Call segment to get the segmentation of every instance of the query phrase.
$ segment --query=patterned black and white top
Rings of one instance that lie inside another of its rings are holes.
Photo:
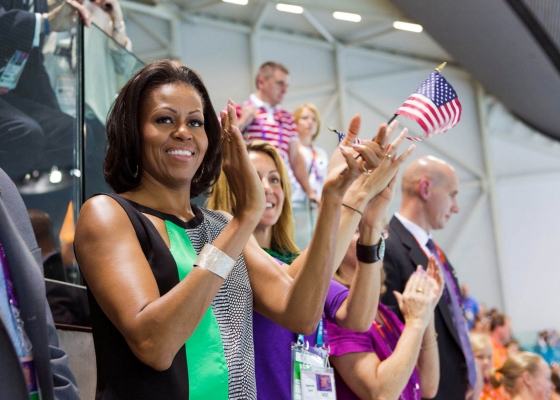
[[[253,304],[253,296],[243,254],[241,253],[232,271],[218,292],[212,304],[213,309],[221,332],[228,369],[229,379],[229,399],[256,399],[256,389],[254,363],[253,330],[252,326]],[[213,242],[229,222],[224,215],[215,211],[200,208],[204,217],[202,222],[196,227],[186,231],[198,255],[205,244]]]
[[[152,399],[156,398],[189,399],[189,376],[187,368],[187,355],[184,346],[176,355],[170,368],[164,371],[157,371],[144,364],[135,357],[122,335],[103,312],[89,288],[88,291],[97,364],[97,399]],[[253,337],[253,296],[243,255],[241,254],[236,262],[232,271],[219,290],[212,303],[212,309],[218,324],[228,371],[228,399],[257,400],[256,392]],[[195,217],[186,223],[174,216],[151,209],[117,195],[109,195],[119,203],[127,213],[131,221],[145,256],[152,270],[162,296],[178,284],[179,280],[173,257],[169,249],[152,223],[144,214],[149,214],[171,222],[185,230],[197,255],[206,243],[213,243],[228,223],[228,219],[221,213],[192,206]]]

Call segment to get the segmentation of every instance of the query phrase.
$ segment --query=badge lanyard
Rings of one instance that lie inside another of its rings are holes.
[[[309,346],[309,342],[305,342],[305,337],[299,333],[297,343],[292,345],[292,400],[304,400],[320,398],[335,400],[336,396],[334,377],[334,372],[328,362],[329,349],[325,345],[328,341],[328,336],[322,317],[318,324],[316,340],[316,346]]]
[[[20,344],[21,348],[17,351],[25,377],[30,397],[30,400],[38,400],[41,398],[38,387],[36,372],[34,366],[32,350],[32,345],[24,329],[24,324],[22,318],[21,320],[19,305],[8,265],[7,258],[2,244],[0,241],[0,262],[4,276],[11,313],[17,330],[19,334]]]
[[[311,170],[314,170],[315,172],[316,179],[319,184],[321,184],[323,179],[320,177],[319,173],[316,158],[317,160],[317,155],[315,149],[313,145],[310,146],[310,147],[312,151],[312,161],[310,171],[311,173]]]
[[[275,115],[277,114],[273,111],[273,118],[275,122],[278,122],[278,147],[282,148],[281,147],[283,142],[283,125],[282,116],[279,110],[278,113],[278,121],[276,121]],[[257,115],[255,119],[257,122],[261,135],[262,141],[267,141],[267,137],[263,122]],[[264,109],[268,119],[268,113],[264,107],[259,107],[259,109]],[[254,104],[250,101],[248,101],[248,104]]]

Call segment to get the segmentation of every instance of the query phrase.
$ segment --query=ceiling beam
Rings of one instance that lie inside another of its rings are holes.
[[[303,10],[303,15],[312,26],[324,37],[326,41],[334,45],[337,41],[329,31],[311,14],[311,12],[306,9]]]

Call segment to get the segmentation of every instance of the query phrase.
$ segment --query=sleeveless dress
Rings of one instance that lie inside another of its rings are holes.
[[[186,343],[177,353],[170,368],[165,371],[157,371],[139,361],[130,349],[124,338],[103,312],[88,287],[93,333],[97,364],[97,388],[96,399],[245,399],[252,400],[256,398],[252,325],[253,298],[244,258],[241,254],[228,278],[224,282],[202,320]],[[130,219],[147,260],[152,270],[162,296],[179,283],[191,270],[198,254],[206,243],[212,243],[228,223],[227,218],[220,213],[192,206],[195,217],[186,223],[175,216],[148,208],[117,195],[109,195],[123,207]],[[169,249],[152,223],[143,213],[152,215],[164,220],[170,241]]]

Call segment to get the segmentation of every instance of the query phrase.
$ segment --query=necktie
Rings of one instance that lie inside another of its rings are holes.
[[[447,263],[443,262],[439,256],[439,253],[434,242],[430,238],[426,245],[438,262],[443,268],[443,273],[445,284],[446,298],[454,319],[455,325],[457,329],[468,369],[468,377],[471,388],[474,388],[476,380],[476,369],[473,351],[470,342],[468,334],[467,324],[462,311],[460,304],[459,292],[458,291],[450,269]]]

